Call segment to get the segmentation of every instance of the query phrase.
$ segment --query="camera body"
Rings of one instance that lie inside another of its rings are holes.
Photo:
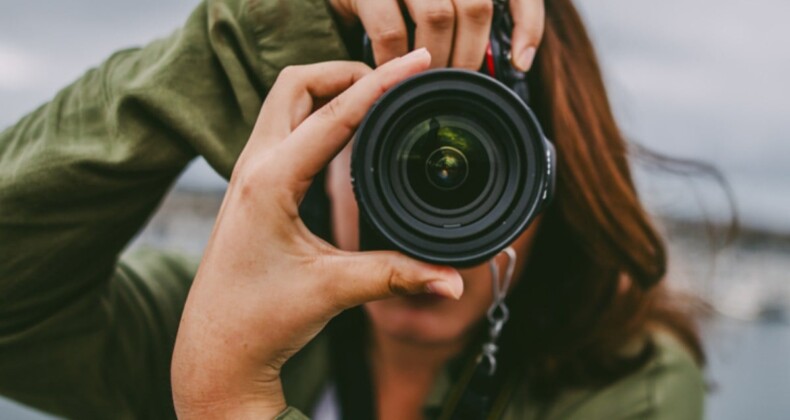
[[[517,71],[510,63],[510,35],[513,25],[502,3],[496,3],[490,41],[480,72],[454,69],[436,69],[411,77],[386,92],[369,111],[356,133],[351,168],[354,190],[360,211],[360,246],[362,250],[393,249],[428,262],[461,267],[475,265],[491,258],[513,242],[551,201],[554,191],[556,160],[553,146],[545,137],[535,116],[528,106],[529,94],[525,73]],[[365,37],[364,52],[369,65],[373,60],[369,40]]]

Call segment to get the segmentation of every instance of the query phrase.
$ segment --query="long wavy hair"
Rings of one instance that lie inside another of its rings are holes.
[[[568,387],[605,385],[639,368],[651,358],[655,348],[649,341],[638,354],[622,355],[622,348],[643,334],[649,325],[657,324],[676,335],[703,365],[704,355],[692,318],[676,305],[663,283],[667,268],[667,250],[663,239],[638,197],[629,166],[629,146],[615,122],[593,46],[578,13],[570,0],[546,1],[546,28],[531,77],[532,106],[547,135],[555,144],[558,160],[556,198],[544,216],[523,278],[511,296],[517,340],[532,392],[538,397],[550,398]]]

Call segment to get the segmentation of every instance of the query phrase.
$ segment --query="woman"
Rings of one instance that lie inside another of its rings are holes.
[[[341,152],[366,110],[387,87],[429,67],[449,64],[463,54],[447,47],[468,31],[448,31],[447,18],[432,12],[423,27],[435,30],[421,35],[419,1],[406,2],[418,26],[417,41],[428,47],[392,61],[404,44],[386,53],[387,37],[373,38],[379,67],[375,72],[358,63],[330,62],[278,71],[302,60],[280,53],[296,49],[311,61],[343,58],[343,47],[325,6],[308,1],[266,2],[211,1],[197,11],[182,31],[145,49],[118,54],[3,134],[0,163],[2,275],[0,279],[0,393],[69,417],[169,417],[172,413],[168,372],[172,352],[172,394],[179,417],[301,417],[297,409],[320,416],[340,410],[343,417],[417,418],[447,416],[526,418],[699,418],[703,392],[698,339],[683,314],[672,308],[662,286],[638,287],[659,282],[665,271],[664,245],[639,203],[629,174],[625,144],[615,126],[588,38],[569,0],[547,2],[545,35],[533,69],[534,110],[558,151],[557,202],[511,246],[518,254],[517,280],[508,302],[514,313],[502,342],[500,376],[473,395],[490,396],[491,402],[477,404],[457,377],[478,349],[477,333],[492,297],[486,266],[462,270],[428,265],[390,252],[356,253],[355,207],[347,174],[348,151]],[[223,174],[234,174],[197,276],[193,265],[179,257],[145,252],[115,261],[120,250],[143,223],[179,171],[198,152]],[[313,179],[326,164],[333,246],[315,236],[299,217],[299,205]],[[342,22],[357,14],[365,24],[366,3],[329,2]],[[533,54],[525,37],[513,58],[515,66],[530,67]],[[249,135],[264,93],[279,74]],[[323,326],[344,309],[363,306],[344,313],[325,332]],[[303,26],[284,19],[303,16]],[[445,46],[427,45],[438,37]]]

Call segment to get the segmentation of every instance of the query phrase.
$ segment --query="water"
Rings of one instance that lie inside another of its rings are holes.
[[[705,333],[709,359],[709,379],[713,388],[708,402],[706,418],[711,419],[730,419],[734,420],[749,419],[782,420],[790,418],[790,364],[787,360],[790,348],[790,324],[746,323],[730,320],[719,319],[705,325]]]

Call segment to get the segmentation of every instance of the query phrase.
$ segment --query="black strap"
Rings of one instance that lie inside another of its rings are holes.
[[[345,311],[333,319],[328,326],[330,341],[330,354],[332,378],[335,382],[342,419],[365,420],[374,420],[376,416],[375,401],[368,357],[365,350],[368,326],[367,319],[361,308],[357,307]]]
[[[510,399],[521,378],[523,370],[516,367],[520,363],[514,363],[516,359],[500,357],[500,363],[495,374],[491,377],[488,366],[484,363],[478,363],[478,357],[467,359],[467,363],[447,397],[440,416],[439,420],[469,420],[500,419],[504,413]]]

